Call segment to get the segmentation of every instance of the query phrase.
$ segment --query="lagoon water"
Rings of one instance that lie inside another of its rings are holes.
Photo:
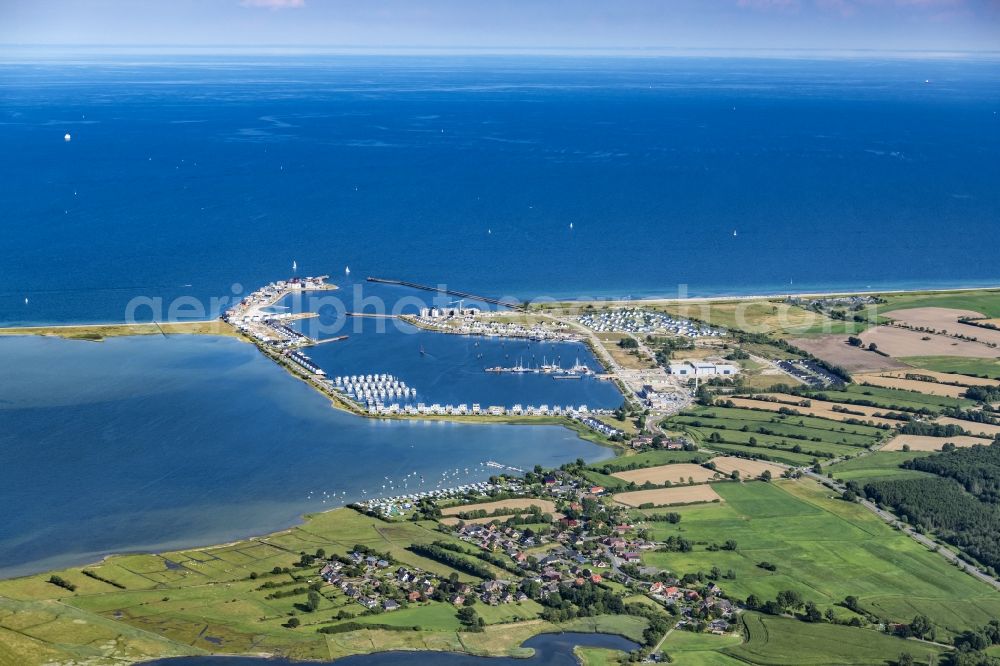
[[[228,296],[234,282],[250,288],[288,275],[294,259],[302,272],[395,277],[496,296],[676,295],[682,283],[691,294],[784,292],[834,288],[964,286],[997,283],[996,247],[1000,246],[1000,68],[995,60],[964,58],[930,60],[663,58],[382,58],[353,56],[302,58],[173,57],[155,62],[138,57],[65,61],[0,61],[0,225],[0,323],[120,320],[131,297]]]
[[[628,652],[639,647],[636,643],[620,636],[600,634],[568,633],[538,635],[524,642],[521,646],[535,651],[531,658],[479,657],[454,653],[415,651],[397,651],[347,657],[326,663],[347,666],[394,666],[398,664],[410,666],[577,666],[579,662],[572,650],[577,646],[596,647]],[[210,656],[206,657],[184,657],[163,659],[145,662],[145,666],[290,666],[301,663],[282,659],[263,659],[259,658]]]
[[[575,458],[600,459],[611,452],[577,438],[575,434],[558,426],[459,425],[440,422],[383,422],[356,417],[332,409],[326,399],[261,355],[253,346],[226,338],[189,336],[113,338],[101,343],[29,337],[0,339],[0,424],[0,504],[8,509],[0,526],[0,577],[92,561],[109,552],[151,550],[217,543],[290,526],[303,514],[383,493],[393,494],[486,479],[497,470],[480,465],[488,459],[523,468],[538,464],[553,466]],[[322,492],[337,496],[324,502]]]

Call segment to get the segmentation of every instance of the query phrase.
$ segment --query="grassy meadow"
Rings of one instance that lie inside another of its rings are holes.
[[[1000,594],[965,574],[903,534],[893,530],[864,507],[830,498],[826,489],[810,480],[715,484],[723,503],[673,508],[683,517],[678,525],[658,522],[646,524],[657,540],[679,535],[696,544],[691,552],[648,552],[644,556],[645,563],[667,569],[679,575],[718,568],[724,573],[732,569],[736,578],[718,581],[728,593],[740,599],[753,593],[762,599],[773,599],[780,590],[797,590],[806,601],[813,601],[824,611],[831,607],[839,617],[849,618],[853,613],[838,605],[849,594],[859,598],[864,609],[894,621],[909,621],[917,612],[927,614],[936,625],[940,639],[972,626],[977,626],[1000,614]],[[709,546],[730,539],[737,541],[737,551],[709,550]],[[765,561],[777,565],[773,572],[757,565]]]

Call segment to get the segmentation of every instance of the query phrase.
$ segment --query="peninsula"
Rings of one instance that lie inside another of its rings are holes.
[[[299,527],[228,544],[159,554],[117,555],[87,566],[0,581],[0,637],[19,664],[72,660],[112,664],[172,655],[265,654],[313,660],[395,649],[517,655],[525,638],[552,630],[620,633],[640,645],[635,656],[740,663],[948,663],[983,650],[970,636],[989,641],[1000,612],[1000,560],[990,490],[1000,483],[1000,396],[1000,290],[716,300],[698,303],[543,304],[505,315],[529,317],[587,340],[614,379],[627,389],[625,405],[609,414],[588,414],[590,436],[617,448],[617,457],[590,465],[578,460],[555,469],[509,470],[498,464],[490,481],[378,497],[306,518]],[[358,414],[383,418],[429,418],[360,410],[330,379],[288,359],[288,350],[308,344],[279,334],[268,317],[254,315],[240,333],[281,365]],[[623,652],[595,655],[583,649],[585,663],[624,662]],[[970,492],[961,483],[972,468],[982,481]],[[442,326],[462,326],[470,313],[443,317]],[[446,412],[438,419],[490,418]]]

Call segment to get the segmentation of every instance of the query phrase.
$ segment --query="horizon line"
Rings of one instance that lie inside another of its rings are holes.
[[[0,43],[0,50],[8,55],[63,56],[86,55],[161,55],[318,56],[353,55],[382,56],[486,56],[495,55],[551,57],[631,57],[638,58],[703,56],[708,57],[740,57],[775,58],[799,56],[852,59],[865,56],[881,56],[889,58],[960,59],[965,58],[1000,58],[1000,50],[850,48],[838,49],[815,47],[733,47],[717,46],[695,47],[683,46],[591,47],[559,46],[489,46],[481,47],[409,45],[378,46],[301,44],[176,44],[166,43],[144,44],[42,43]]]

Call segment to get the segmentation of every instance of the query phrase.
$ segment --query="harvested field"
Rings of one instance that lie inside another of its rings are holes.
[[[873,352],[848,345],[846,335],[826,335],[810,338],[797,338],[788,340],[791,344],[810,353],[826,362],[844,369],[850,373],[874,372],[882,370],[904,368],[908,366],[900,362]]]
[[[920,307],[914,308],[901,309],[888,312],[884,316],[891,319],[904,322],[911,325],[927,327],[937,330],[950,330],[953,325],[957,323],[960,317],[975,318],[983,318],[983,314],[972,310],[936,307]]]
[[[995,425],[979,423],[948,417],[941,417],[935,420],[935,423],[960,426],[969,432],[975,435],[980,435],[991,438],[1000,433],[1000,425]]]
[[[792,404],[801,398],[785,394],[775,393],[763,394],[784,401],[779,403],[746,398],[726,398],[739,407],[772,411],[776,412],[782,408],[791,408],[802,414],[838,421],[845,421],[851,419],[858,419],[872,422],[879,425],[899,425],[899,421],[870,416],[871,414],[888,411],[883,409],[856,405],[843,405],[839,403],[824,401],[810,398],[811,407],[802,407]],[[851,414],[834,411],[833,406],[843,407],[853,412],[861,412],[865,415]]]
[[[539,507],[543,513],[555,513],[555,505],[551,500],[524,498],[522,499],[510,499],[498,501],[474,504],[458,505],[442,509],[442,515],[447,516],[452,516],[462,513],[481,510],[492,513],[500,509],[519,509],[526,510],[533,506]]]
[[[632,482],[641,485],[647,482],[662,486],[665,482],[677,483],[686,483],[690,477],[697,483],[706,482],[714,478],[715,472],[699,465],[687,463],[679,463],[613,473],[611,476],[627,482]]]
[[[911,451],[940,451],[942,446],[946,443],[951,443],[958,447],[969,447],[977,444],[989,445],[993,440],[963,435],[951,437],[938,437],[915,435],[898,435],[888,442],[882,450],[889,451],[901,451],[904,445],[908,445]]]
[[[920,368],[914,368],[906,370],[890,370],[879,373],[883,376],[905,378],[906,374],[924,375],[934,378],[943,383],[950,383],[959,384],[965,386],[1000,386],[1000,380],[977,377],[971,377],[966,375],[928,370]]]
[[[1000,344],[1000,330],[993,330],[973,325],[961,323],[957,320],[961,317],[976,318],[982,321],[983,314],[970,310],[930,307],[899,310],[887,313],[886,317],[917,327],[923,327],[936,331],[945,331],[975,337],[980,341]]]
[[[926,394],[958,398],[964,395],[966,387],[948,385],[939,383],[892,377],[887,377],[877,373],[853,375],[854,381],[860,384],[869,384],[875,386],[905,390],[915,391]]]
[[[892,326],[879,326],[861,333],[860,337],[866,345],[875,343],[880,351],[894,357],[925,356],[956,356],[981,358],[988,357],[992,358],[1000,356],[1000,348],[991,347],[983,343],[961,340],[938,334],[918,332]],[[884,368],[874,368],[879,370]]]
[[[712,459],[715,464],[717,469],[725,474],[731,474],[732,471],[737,470],[742,478],[754,478],[762,474],[765,470],[769,470],[774,477],[780,476],[785,470],[785,468],[775,463],[757,460],[751,460],[737,457],[725,456]]]
[[[632,507],[636,507],[649,503],[659,506],[706,502],[721,501],[720,497],[710,485],[702,484],[700,485],[630,492],[615,494],[614,498],[618,503]]]

